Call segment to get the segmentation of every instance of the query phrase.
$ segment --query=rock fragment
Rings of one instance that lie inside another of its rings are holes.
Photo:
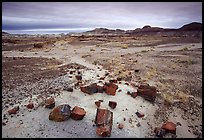
[[[127,94],[130,95],[131,95],[131,97],[135,98],[139,95],[138,94],[137,92],[130,93],[128,90]]]
[[[156,136],[161,138],[165,136],[166,133],[169,133],[176,134],[176,124],[175,124],[172,122],[168,121],[164,124],[163,124],[161,128],[156,127],[154,130],[154,131],[156,135]]]
[[[51,109],[55,107],[55,101],[53,97],[50,98],[45,101],[45,108],[47,108]]]
[[[76,106],[72,109],[71,116],[71,118],[75,120],[82,120],[84,117],[86,113],[86,112],[83,108]]]
[[[73,92],[73,88],[69,87],[66,87],[63,89],[69,92]]]
[[[139,118],[145,117],[144,116],[144,114],[142,113],[137,111],[136,114]]]
[[[156,97],[156,87],[152,86],[151,86],[148,84],[142,84],[140,85],[139,86],[137,90],[138,94],[138,95],[151,102],[155,102],[154,101]]]
[[[109,137],[111,132],[110,133],[110,128],[107,126],[99,126],[96,130],[96,134],[103,137]]]
[[[16,114],[19,109],[19,106],[17,106],[9,110],[8,111],[9,115],[14,114]]]
[[[99,92],[103,92],[103,88],[99,86],[95,83],[92,84],[88,86],[82,87],[80,87],[80,88],[82,92],[89,94],[93,94]]]
[[[96,135],[97,134],[100,136],[105,137],[109,137],[111,134],[112,127],[113,117],[113,112],[109,111],[111,110],[97,108],[97,109],[95,120],[96,127],[97,125],[98,127],[96,131]]]
[[[124,127],[124,126],[121,122],[119,125],[118,123],[118,128],[121,129],[125,128]]]
[[[118,90],[118,86],[116,84],[112,83],[105,83],[104,87],[105,93],[107,93],[109,95],[113,95],[113,97],[116,93],[117,88]]]
[[[75,76],[77,80],[82,80],[82,76],[81,75],[77,75]]]
[[[29,103],[26,107],[29,109],[33,109],[34,108],[34,104],[33,103]]]
[[[99,107],[100,107],[101,101],[95,101],[96,106]]]
[[[64,105],[60,105],[56,107],[50,112],[49,116],[49,120],[56,121],[56,122],[60,122],[68,120],[70,118],[71,112],[70,108],[72,108],[67,104],[62,104]]]
[[[115,109],[117,105],[117,102],[113,101],[109,101],[109,104],[108,105],[113,109]]]
[[[165,130],[167,130],[165,131],[171,133],[176,134],[176,124],[175,124],[172,122],[165,122],[167,123],[163,124],[161,128]]]
[[[157,137],[162,138],[163,138],[166,133],[166,131],[164,129],[156,127],[154,130],[155,133]]]
[[[116,79],[112,79],[108,81],[111,83],[117,83],[117,80]]]

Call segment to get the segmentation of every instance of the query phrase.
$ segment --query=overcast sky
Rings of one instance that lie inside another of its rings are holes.
[[[58,2],[60,3],[54,2],[2,2],[2,29],[5,31],[38,31],[45,32],[50,30],[55,31],[65,31],[63,30],[72,31],[82,31],[96,28],[97,27],[111,28],[114,29],[118,28],[126,30],[131,29],[141,28],[146,25],[161,27],[166,28],[178,28],[185,24],[193,22],[202,22],[202,2]]]

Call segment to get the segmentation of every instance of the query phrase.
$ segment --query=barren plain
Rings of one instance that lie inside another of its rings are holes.
[[[96,138],[101,137],[96,134],[96,127],[94,121],[96,114],[97,107],[94,102],[102,99],[101,108],[105,108],[113,112],[113,117],[112,130],[110,138],[156,138],[155,127],[161,127],[166,121],[170,121],[176,124],[176,134],[168,133],[162,137],[185,138],[202,138],[202,41],[201,37],[191,36],[166,36],[150,35],[98,36],[90,35],[51,37],[33,37],[17,36],[4,35],[2,43],[2,137],[26,137],[43,138],[47,137],[82,138]],[[44,105],[45,98],[54,97],[56,106],[66,103],[72,107],[79,106],[85,109],[86,114],[83,120],[74,120],[70,119],[62,122],[49,121],[48,116],[52,109],[45,108]],[[116,80],[118,88],[114,96],[103,93],[97,93],[90,95],[81,91],[79,87],[95,83],[102,85],[112,79]],[[147,83],[157,89],[156,97],[153,103],[139,96],[135,98],[126,93],[137,92],[138,86],[143,83]],[[8,110],[16,106],[20,107],[16,114],[9,115]],[[115,109],[108,107],[108,101],[114,101],[118,103]],[[30,103],[34,103],[34,109],[29,109],[25,106]],[[135,114],[138,111],[144,113],[144,117],[140,118]],[[83,78],[79,81],[75,75],[79,75]],[[119,124],[124,124],[122,129],[117,128]],[[38,42],[44,42],[39,46],[35,46]],[[66,90],[70,88],[74,91]]]

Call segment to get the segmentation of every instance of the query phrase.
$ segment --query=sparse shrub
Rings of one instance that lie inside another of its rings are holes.
[[[93,64],[95,65],[99,64],[99,61],[95,60],[94,60]]]
[[[176,98],[182,102],[185,103],[187,103],[189,99],[189,96],[183,92],[181,91],[177,91],[175,94],[175,98]]]
[[[95,49],[90,49],[90,51],[95,51]]]
[[[150,50],[143,50],[140,52],[145,53],[149,51]]]
[[[186,64],[191,65],[199,63],[198,62],[194,60],[190,59],[188,60],[181,60],[179,59],[175,62],[178,63]]]
[[[34,48],[42,48],[44,44],[42,43],[34,43]]]
[[[122,45],[121,48],[123,49],[127,49],[128,47],[128,45]]]
[[[92,55],[88,54],[87,55],[83,55],[82,58],[90,57]]]
[[[188,51],[189,50],[188,47],[184,47],[186,48],[181,49],[181,51]]]

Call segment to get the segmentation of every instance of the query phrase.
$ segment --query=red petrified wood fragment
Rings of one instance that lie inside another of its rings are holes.
[[[84,117],[86,113],[86,112],[83,108],[76,106],[72,109],[71,116],[71,118],[75,120],[82,120]]]
[[[117,102],[113,101],[109,101],[109,106],[113,109],[117,106]]]
[[[19,109],[19,106],[17,106],[9,110],[8,111],[9,115],[14,114],[16,114]]]
[[[33,109],[34,108],[34,104],[33,103],[29,103],[27,106],[28,109]]]
[[[104,91],[103,87],[99,86],[95,83],[92,84],[88,86],[82,87],[80,87],[80,88],[82,92],[89,94],[93,94],[98,92],[101,93]]]
[[[144,114],[140,112],[136,112],[136,115],[140,118],[144,117]]]
[[[130,95],[131,95],[131,97],[135,98],[139,95],[138,94],[137,92],[130,93],[128,90],[127,94]]]
[[[165,130],[167,130],[165,131],[171,133],[176,134],[176,124],[175,124],[172,122],[165,122],[167,123],[163,124],[161,128]]]
[[[108,138],[111,134],[112,127],[113,117],[113,112],[109,111],[111,110],[97,108],[96,116],[95,119],[95,123],[98,127],[96,131],[96,132],[99,136],[106,137],[108,136]]]
[[[105,93],[107,93],[109,95],[113,95],[113,97],[116,93],[117,88],[118,90],[118,86],[113,83],[105,83],[104,87]]]
[[[150,86],[147,84],[143,84],[139,86],[137,91],[139,96],[140,96],[149,101],[154,102],[154,101],[156,97],[156,87],[152,86]]]
[[[100,107],[100,105],[101,101],[95,101],[96,106],[99,107]]]
[[[55,102],[54,98],[50,97],[52,98],[47,99],[45,102],[45,108],[50,108],[51,109],[55,107]]]
[[[58,122],[64,121],[69,119],[71,114],[71,110],[70,109],[71,107],[67,104],[62,104],[64,105],[60,105],[56,107],[50,112],[49,116],[49,120],[52,120]]]

